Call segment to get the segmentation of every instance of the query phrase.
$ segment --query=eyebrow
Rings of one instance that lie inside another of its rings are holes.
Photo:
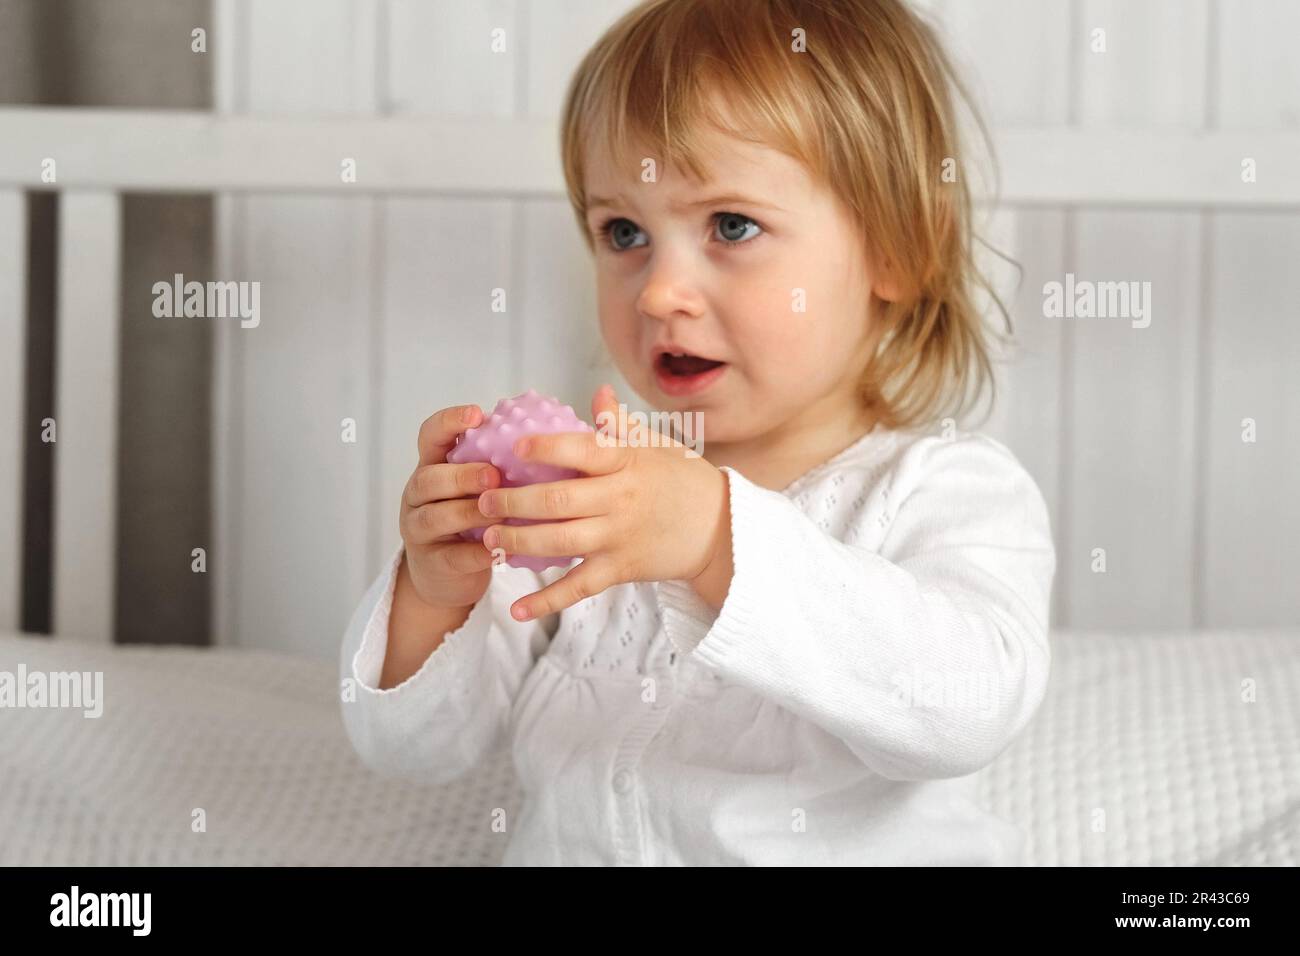
[[[729,193],[705,198],[688,202],[674,202],[670,204],[672,208],[679,210],[696,208],[704,206],[728,203],[736,203],[761,207],[780,212],[784,211],[781,207],[759,201],[737,193]],[[597,208],[614,206],[621,201],[626,203],[621,194],[613,199],[604,197],[591,197],[588,206],[589,211]]]

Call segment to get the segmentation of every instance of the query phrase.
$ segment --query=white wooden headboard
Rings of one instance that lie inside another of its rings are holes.
[[[265,281],[264,320],[257,330],[217,327],[214,444],[215,537],[209,546],[217,641],[331,656],[350,609],[396,539],[393,504],[410,469],[418,420],[441,404],[494,399],[532,385],[584,407],[592,385],[615,374],[589,366],[595,331],[591,274],[561,189],[554,119],[563,86],[583,49],[632,0],[493,0],[472,4],[427,4],[396,0],[214,0],[211,29],[217,112],[212,114],[0,108],[0,628],[17,621],[22,382],[24,189],[60,190],[54,630],[108,639],[111,615],[119,205],[123,191],[217,193],[217,277]],[[1034,473],[1051,506],[1059,559],[1053,620],[1059,625],[1115,629],[1300,623],[1300,513],[1291,497],[1300,483],[1300,175],[1300,70],[1291,50],[1300,8],[1286,0],[1155,0],[1139,5],[1107,0],[922,0],[965,65],[996,132],[1002,195],[991,224],[995,240],[1025,267],[1011,306],[1023,347],[1004,371],[1004,399],[987,430],[1006,441]],[[1072,273],[1097,280],[1151,280],[1160,310],[1147,330],[1045,319],[1041,288]],[[341,418],[358,421],[360,442],[340,447]],[[42,159],[58,157],[58,183],[40,182]],[[358,182],[340,183],[341,158],[357,159]],[[496,288],[509,290],[508,315],[487,308]],[[1241,442],[1241,420],[1258,422],[1258,442]]]
[[[327,120],[222,118],[213,115],[66,109],[0,109],[0,221],[0,380],[6,393],[0,407],[0,434],[7,445],[0,457],[0,629],[17,627],[20,576],[21,440],[29,424],[22,421],[25,248],[24,189],[59,189],[58,356],[54,630],[108,640],[112,620],[118,365],[120,197],[123,192],[300,193],[363,197],[528,197],[560,199],[562,190],[552,123],[500,121],[335,119]],[[1248,186],[1236,174],[1246,149],[1261,167],[1280,169],[1300,155],[1300,133],[1254,135],[1244,144],[1242,134],[1107,134],[1041,131],[1004,131],[997,137],[1005,207],[1076,209],[1125,206],[1195,211],[1300,207],[1300,175],[1271,176]],[[336,157],[353,157],[364,174],[357,183],[342,184]],[[40,182],[43,159],[58,156],[56,184]]]

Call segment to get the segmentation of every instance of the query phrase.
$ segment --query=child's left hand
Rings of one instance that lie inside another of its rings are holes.
[[[592,431],[533,436],[516,441],[515,452],[521,459],[575,469],[584,474],[574,479],[484,491],[478,498],[484,516],[536,519],[548,523],[523,526],[493,525],[485,531],[484,546],[511,554],[546,556],[582,556],[584,560],[554,583],[513,603],[511,611],[515,619],[526,620],[557,612],[617,584],[631,581],[693,580],[707,570],[721,549],[731,547],[727,476],[703,458],[686,456],[687,447],[632,423],[631,434],[622,430],[612,386],[602,386],[593,397],[592,410],[598,424],[604,412],[613,423],[598,435]]]

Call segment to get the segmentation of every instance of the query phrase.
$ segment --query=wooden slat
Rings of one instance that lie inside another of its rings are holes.
[[[52,628],[55,634],[111,642],[114,628],[117,452],[119,379],[121,214],[119,197],[111,193],[70,189],[61,194],[59,208],[56,343],[56,423],[54,533],[54,608]]]
[[[238,323],[218,322],[213,331],[212,489],[212,547],[208,556],[208,572],[211,576],[212,606],[212,643],[219,646],[236,643],[238,584],[240,569],[236,508],[240,498],[237,479],[241,471],[242,426],[242,348],[246,331]],[[214,276],[225,278],[247,275],[243,241],[246,197],[235,195],[220,195],[214,201]]]
[[[563,187],[554,120],[497,118],[391,119],[223,118],[210,113],[0,108],[0,127],[7,147],[0,152],[0,186],[46,189],[38,179],[42,156],[58,155],[60,174],[84,187],[144,191],[244,191],[414,194],[501,197],[560,197]],[[1241,157],[1254,157],[1262,170],[1289,170],[1300,151],[1300,133],[1293,131],[1194,131],[1002,129],[994,137],[1002,173],[1002,201],[1011,204],[1098,204],[1150,206],[1300,206],[1300,177],[1275,174],[1248,185],[1240,182]],[[363,175],[354,185],[340,182],[339,158],[354,156]]]
[[[207,568],[211,578],[213,643],[218,646],[236,644],[239,567],[236,510],[240,495],[236,478],[240,474],[241,434],[241,330],[237,325],[219,322],[214,330],[213,350],[212,545]],[[245,6],[241,0],[212,0],[213,33],[232,39],[217,46],[213,53],[213,105],[218,115],[226,116],[246,110],[248,44],[244,38],[247,27]],[[214,197],[214,277],[247,275],[244,245],[247,197],[223,192]]]
[[[20,625],[22,561],[23,444],[28,433],[24,420],[26,332],[27,222],[25,197],[16,189],[0,189],[0,630],[16,631]]]
[[[60,177],[87,186],[136,191],[265,191],[278,193],[329,192],[351,196],[365,193],[486,194],[558,194],[562,185],[555,130],[551,123],[471,118],[440,120],[388,120],[376,118],[237,117],[183,111],[153,112],[64,108],[51,110],[0,108],[0,132],[6,147],[0,151],[0,184],[39,189],[40,158],[58,156]],[[339,163],[344,156],[357,159],[358,182],[342,183]]]
[[[1017,204],[1094,205],[1153,207],[1203,207],[1300,206],[1300,178],[1279,172],[1293,167],[1295,155],[1300,155],[1300,133],[1275,131],[1165,132],[1108,128],[1057,132],[1042,130],[1004,130],[996,136],[1006,203]],[[1241,158],[1254,157],[1267,169],[1279,171],[1277,176],[1250,185],[1241,182]]]

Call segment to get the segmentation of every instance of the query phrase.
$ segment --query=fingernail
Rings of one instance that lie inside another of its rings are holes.
[[[517,620],[522,621],[528,620],[531,616],[531,612],[525,607],[516,607],[512,609],[512,614]]]
[[[496,516],[498,512],[497,503],[497,496],[487,493],[485,493],[479,496],[479,510],[485,516]]]
[[[492,470],[488,468],[484,468],[478,472],[478,481],[480,488],[486,489],[491,487],[493,478]]]
[[[519,441],[516,446],[516,456],[523,457],[529,453],[532,444],[530,439],[525,438]]]
[[[462,410],[462,422],[465,424],[469,424],[473,421],[476,408],[472,406]]]
[[[490,550],[494,549],[499,546],[499,534],[498,529],[494,527],[490,527],[484,534],[483,542],[486,547]]]

